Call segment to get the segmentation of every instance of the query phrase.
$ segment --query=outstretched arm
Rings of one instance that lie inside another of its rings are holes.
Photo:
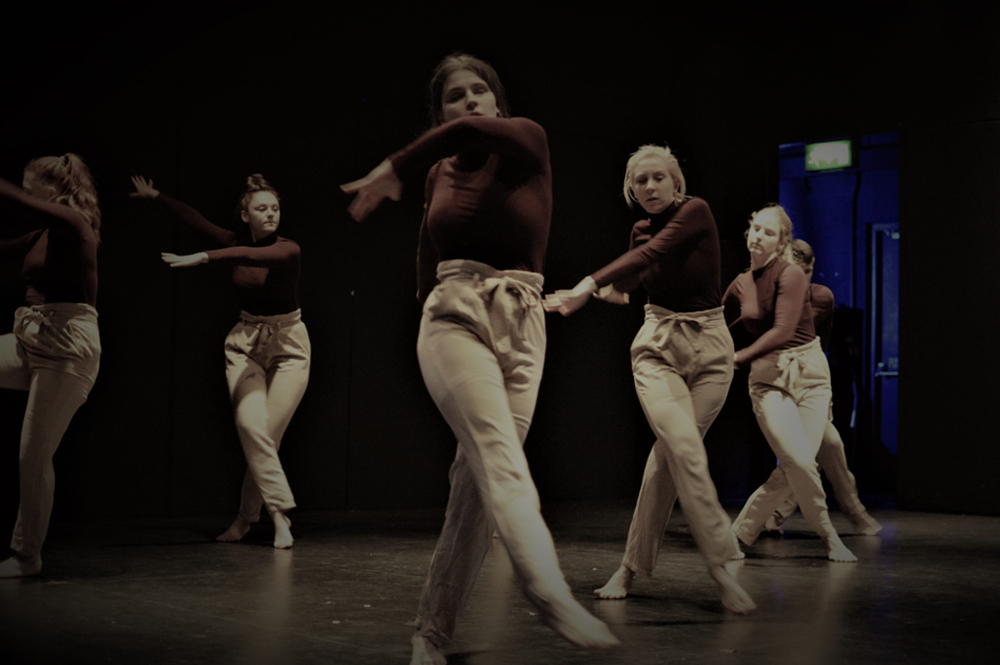
[[[161,259],[173,268],[183,268],[196,266],[208,262],[208,256],[206,252],[201,252],[188,255],[178,255],[165,252],[161,254]]]
[[[132,176],[131,179],[137,191],[129,193],[129,197],[155,200],[166,208],[178,219],[191,228],[221,245],[230,246],[236,243],[236,234],[214,224],[205,218],[195,209],[162,193],[154,188],[152,179],[147,180],[142,176]]]
[[[391,161],[387,158],[364,177],[341,186],[342,191],[348,194],[357,194],[348,207],[348,211],[355,220],[361,222],[387,198],[396,201],[400,200],[402,193],[402,182],[396,174]]]
[[[641,221],[634,229],[629,251],[591,275],[597,285],[601,287],[613,283],[634,278],[649,266],[659,262],[670,260],[671,253],[677,249],[697,240],[713,229],[715,225],[714,218],[707,203],[701,199],[695,198],[686,202],[663,227],[644,242],[637,244],[637,240],[640,230],[640,225],[650,223]]]
[[[428,169],[438,160],[463,152],[493,153],[512,157],[539,171],[548,169],[548,147],[545,132],[536,122],[523,118],[500,118],[466,117],[451,121],[429,131],[408,146],[390,156],[363,178],[340,186],[345,193],[357,195],[348,208],[355,221],[362,221],[386,199],[399,200],[402,193],[402,180],[417,172]]]
[[[28,194],[26,191],[0,177],[0,197],[19,203],[42,214],[46,221],[46,225],[51,227],[58,226],[68,229],[81,238],[92,232],[91,226],[81,213],[66,205],[44,200]]]
[[[546,312],[559,312],[564,316],[568,316],[585,305],[593,295],[597,294],[598,288],[592,277],[588,276],[582,280],[571,290],[558,290],[553,294],[546,295],[542,302],[543,308]]]
[[[294,264],[300,260],[300,249],[297,243],[284,239],[271,245],[262,247],[242,246],[237,246],[186,255],[178,255],[170,253],[162,253],[161,258],[173,268],[191,267],[206,263],[214,263],[260,267],[271,267]]]
[[[546,312],[559,312],[564,316],[568,316],[582,307],[589,301],[590,297],[594,297],[609,303],[623,305],[629,303],[629,295],[617,290],[611,284],[598,288],[592,277],[588,276],[572,289],[566,290],[559,290],[544,297],[542,302],[543,308]]]
[[[405,178],[411,174],[424,171],[437,161],[443,158],[466,152],[497,154],[512,158],[537,171],[548,169],[549,157],[547,139],[544,129],[533,121],[526,118],[493,118],[469,116],[451,121],[428,131],[411,144],[389,157],[398,173]]]
[[[292,266],[300,261],[301,251],[299,245],[293,241],[286,239],[280,239],[276,242],[266,246],[247,246],[239,245],[205,252],[208,262],[216,264],[238,265],[260,267]]]

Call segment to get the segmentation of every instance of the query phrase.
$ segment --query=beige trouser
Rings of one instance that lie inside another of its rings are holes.
[[[737,555],[738,549],[729,518],[721,506],[709,472],[703,437],[725,403],[733,373],[734,347],[721,308],[680,314],[647,303],[645,320],[631,347],[633,371],[637,393],[650,426],[657,438],[647,460],[641,487],[629,532],[622,564],[636,573],[652,575],[667,522],[676,501],[679,497],[696,543],[709,565],[721,564]]]
[[[76,411],[85,402],[97,376],[101,349],[95,308],[85,303],[54,303],[20,308],[16,312],[13,332],[0,337],[0,388],[29,391],[29,396],[21,432],[19,463],[20,485],[20,504],[11,544],[19,559],[41,565],[40,550],[46,536],[52,509],[55,483],[52,458]]]
[[[837,499],[842,512],[852,516],[860,514],[866,510],[859,498],[855,477],[848,468],[844,443],[832,420],[832,409],[825,427],[822,440],[817,457],[818,466],[826,475]],[[779,526],[795,511],[798,505],[794,496],[790,496],[774,513],[775,521]]]
[[[816,459],[828,417],[831,395],[829,367],[817,337],[810,342],[792,349],[773,352],[754,361],[750,373],[750,395],[758,422],[780,464],[765,483],[753,493],[734,524],[734,529],[744,542],[753,543],[759,535],[767,518],[794,492],[804,516],[817,533],[825,540],[836,534],[829,517]]]
[[[270,316],[256,316],[242,311],[240,321],[230,332],[225,342],[226,374],[233,405],[237,430],[248,465],[242,488],[240,516],[250,522],[258,522],[262,503],[272,516],[276,511],[284,512],[296,506],[278,455],[282,437],[306,389],[309,375],[311,347],[307,329],[301,318],[300,309],[286,314]]]
[[[439,263],[437,275],[440,282],[426,301],[417,344],[418,357],[427,389],[457,438],[457,452],[450,470],[451,487],[444,525],[436,547],[418,607],[417,630],[438,647],[453,636],[457,616],[470,593],[496,529],[507,550],[518,579],[529,599],[547,616],[553,604],[575,603],[559,567],[552,538],[541,516],[538,498],[522,447],[531,422],[542,372],[546,340],[544,314],[539,300],[543,278],[540,274],[518,271],[499,271],[475,261],[452,260]]]

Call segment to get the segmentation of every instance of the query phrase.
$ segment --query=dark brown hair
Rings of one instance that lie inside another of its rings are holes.
[[[794,261],[804,266],[808,266],[814,262],[815,258],[815,254],[811,246],[805,241],[801,239],[793,239],[790,244],[792,257]]]

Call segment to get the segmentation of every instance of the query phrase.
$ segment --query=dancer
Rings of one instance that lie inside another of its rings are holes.
[[[544,315],[540,302],[543,262],[551,217],[551,175],[546,134],[540,126],[525,118],[510,118],[502,85],[490,64],[461,52],[445,58],[436,68],[430,82],[429,103],[433,129],[374,168],[366,177],[342,186],[344,192],[356,195],[348,210],[360,222],[386,198],[400,199],[403,179],[432,167],[426,179],[425,204],[418,256],[418,296],[425,302],[416,351],[427,389],[459,441],[450,472],[451,489],[445,519],[419,605],[411,662],[417,664],[446,663],[439,649],[452,637],[458,614],[470,594],[495,529],[506,548],[525,594],[538,607],[541,619],[570,642],[583,647],[608,647],[618,642],[605,625],[588,613],[573,597],[559,567],[552,538],[540,514],[539,501],[522,448],[532,418],[542,371],[546,341]]]
[[[226,337],[225,348],[227,381],[234,408],[236,427],[248,466],[243,483],[239,513],[234,523],[216,539],[225,542],[240,541],[259,518],[262,505],[266,508],[275,526],[274,548],[289,548],[294,544],[286,512],[296,506],[278,455],[282,437],[307,387],[311,352],[310,339],[299,308],[300,247],[297,243],[277,235],[281,214],[278,194],[259,173],[247,177],[247,189],[241,201],[240,218],[249,230],[249,239],[211,223],[191,207],[153,189],[153,182],[140,176],[131,177],[136,190],[129,196],[156,200],[181,221],[224,248],[189,255],[161,254],[164,261],[174,268],[190,267],[209,262],[233,265],[232,282],[241,290],[241,319]]]
[[[793,224],[782,207],[773,205],[753,213],[746,234],[752,267],[736,277],[723,296],[726,320],[732,326],[740,324],[755,341],[735,354],[736,366],[750,366],[749,387],[754,410],[758,423],[780,463],[765,484],[755,491],[732,527],[746,545],[753,545],[767,518],[793,492],[799,501],[803,514],[825,543],[829,560],[851,563],[858,560],[843,543],[830,522],[824,493],[815,461],[827,418],[831,396],[829,367],[814,331],[812,312],[807,300],[807,281],[801,268],[788,261]]]
[[[60,157],[49,156],[32,160],[24,170],[23,189],[0,178],[0,197],[22,204],[41,228],[14,240],[0,241],[0,257],[22,260],[21,274],[26,285],[25,305],[16,311],[13,332],[0,337],[0,387],[29,392],[21,433],[19,458],[20,504],[11,544],[15,555],[0,562],[0,579],[40,574],[42,567],[40,551],[48,530],[53,502],[55,481],[52,458],[77,409],[85,402],[98,374],[101,348],[97,320],[97,248],[100,241],[101,214],[91,174],[79,155],[68,153]]]
[[[728,561],[743,557],[731,530],[731,521],[721,506],[709,473],[703,437],[725,402],[732,378],[734,347],[721,307],[720,248],[716,222],[705,200],[686,196],[685,180],[675,156],[665,147],[645,144],[629,157],[624,180],[624,195],[629,206],[636,200],[650,217],[633,225],[629,251],[607,266],[582,280],[573,290],[559,291],[545,298],[545,309],[568,315],[583,306],[592,295],[619,303],[641,281],[648,295],[644,323],[631,346],[631,357],[637,393],[648,421],[657,438],[649,455],[621,566],[606,584],[594,592],[603,599],[625,598],[637,573],[652,576],[668,519],[679,495],[697,544],[719,589],[723,605],[733,613],[747,613],[757,606],[724,567]]]
[[[843,440],[833,423],[832,402],[830,414],[823,433],[823,437],[817,457],[818,465],[826,474],[837,497],[840,509],[848,515],[862,535],[877,535],[883,527],[868,512],[859,499],[855,478],[848,468]],[[811,246],[804,240],[796,239],[791,242],[792,259],[803,271],[809,284],[808,300],[812,308],[814,325],[823,350],[827,349],[831,338],[834,309],[834,295],[828,287],[811,282],[816,257]],[[765,529],[770,532],[781,532],[781,524],[797,509],[797,503],[791,495],[766,521]]]

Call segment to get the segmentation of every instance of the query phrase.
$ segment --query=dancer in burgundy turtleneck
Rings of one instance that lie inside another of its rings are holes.
[[[551,172],[545,131],[525,118],[508,118],[503,89],[495,72],[487,63],[462,53],[443,59],[432,78],[430,96],[434,128],[406,148],[389,157],[364,178],[343,186],[345,193],[357,193],[348,210],[360,222],[386,198],[400,199],[403,178],[431,167],[425,186],[425,212],[420,234],[418,296],[426,302],[416,349],[427,388],[458,439],[458,451],[450,472],[451,490],[445,521],[418,608],[417,631],[412,637],[412,664],[444,664],[441,647],[452,637],[458,614],[472,589],[495,529],[506,548],[525,594],[539,608],[542,620],[570,642],[585,647],[608,647],[618,642],[603,623],[591,616],[573,597],[559,567],[552,538],[540,514],[538,498],[522,448],[533,415],[544,360],[545,340],[544,314],[540,305],[543,263],[551,213]]]
[[[812,311],[807,301],[808,285],[803,270],[784,259],[792,236],[792,223],[781,206],[770,206],[753,214],[747,234],[747,243],[751,256],[751,269],[739,275],[728,288],[723,299],[727,321],[732,325],[741,325],[755,341],[738,351],[735,358],[737,365],[750,365],[750,395],[758,422],[780,463],[766,483],[753,494],[734,524],[735,533],[746,545],[752,545],[775,509],[794,493],[806,518],[823,540],[830,560],[840,562],[853,562],[858,560],[842,542],[830,521],[816,462],[816,458],[828,414],[831,395],[829,367],[814,331]]]
[[[0,197],[21,204],[39,228],[15,240],[0,241],[0,257],[20,260],[26,290],[25,305],[16,311],[13,332],[0,337],[0,388],[28,391],[29,395],[21,432],[19,464],[20,505],[11,543],[14,555],[0,563],[0,578],[37,575],[42,567],[40,551],[48,530],[54,495],[53,456],[74,415],[87,398],[97,376],[101,350],[97,320],[97,249],[100,239],[100,211],[90,172],[80,157],[69,152],[61,157],[45,157],[32,160],[25,169],[22,189],[0,178]]]
[[[183,222],[223,248],[182,256],[164,253],[162,259],[173,267],[191,267],[205,262],[233,265],[232,279],[240,294],[242,310],[239,323],[228,334],[225,345],[227,380],[233,404],[237,431],[248,465],[244,479],[238,517],[217,540],[231,542],[241,540],[260,517],[261,506],[266,508],[275,528],[274,548],[290,548],[293,543],[289,518],[284,514],[296,505],[278,455],[282,437],[307,387],[312,352],[307,330],[302,321],[298,296],[301,251],[297,243],[277,235],[281,211],[277,193],[258,173],[247,178],[247,190],[241,202],[241,219],[249,227],[250,243],[241,240],[240,235],[212,224],[193,208],[159,192],[141,176],[131,178],[137,190],[131,196],[155,200]]]
[[[715,221],[705,200],[685,196],[685,180],[676,159],[667,148],[649,145],[634,152],[627,165],[623,191],[628,202],[637,201],[651,217],[634,225],[629,252],[583,280],[574,290],[560,291],[546,298],[546,309],[567,315],[584,305],[592,294],[614,302],[626,302],[625,293],[641,282],[648,295],[645,320],[630,349],[637,393],[649,423],[657,438],[648,458],[621,565],[605,585],[594,592],[601,598],[618,599],[627,596],[637,572],[650,577],[654,572],[665,526],[679,496],[696,542],[719,589],[723,605],[733,613],[748,613],[757,607],[726,568],[727,563],[741,557],[727,513],[722,509],[708,469],[703,437],[725,402],[733,373],[733,344],[721,310],[720,247]]]
[[[883,527],[867,511],[859,498],[855,477],[849,470],[843,441],[833,422],[833,412],[831,403],[830,415],[823,433],[823,437],[817,456],[817,464],[825,473],[836,495],[841,511],[848,515],[861,535],[877,535]],[[822,348],[826,351],[831,339],[835,301],[833,292],[825,286],[812,282],[815,260],[815,255],[811,246],[803,240],[797,238],[790,243],[792,259],[803,271],[809,283],[808,301],[812,309],[814,326]],[[798,503],[791,495],[768,519],[764,526],[769,531],[780,532],[781,524],[796,510]]]

